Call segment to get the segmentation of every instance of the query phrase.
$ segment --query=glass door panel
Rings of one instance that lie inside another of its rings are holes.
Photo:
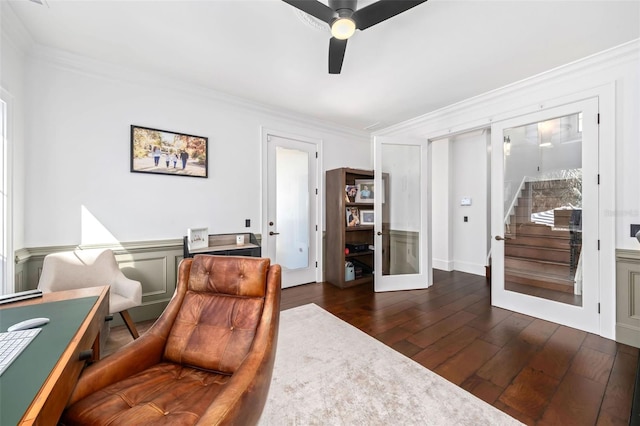
[[[599,328],[598,314],[598,278],[599,274],[597,244],[598,188],[597,184],[598,164],[597,99],[592,99],[543,111],[494,124],[492,132],[492,304],[501,307],[595,333]]]
[[[505,216],[505,289],[582,307],[582,266],[581,260],[582,237],[582,145],[581,112],[507,129],[502,132],[505,148],[504,162]]]
[[[376,241],[375,248],[376,262],[375,291],[403,290],[429,287],[431,274],[431,267],[428,255],[428,211],[427,207],[428,189],[426,176],[428,175],[426,142],[411,140],[398,140],[376,137],[376,154],[375,187],[382,189],[375,198],[375,223]]]
[[[308,188],[309,176],[309,153],[300,150],[276,147],[276,183],[277,189],[276,212],[279,236],[276,240],[276,262],[284,268],[291,270],[309,267],[309,192]]]
[[[317,207],[316,195],[317,169],[316,148],[314,144],[299,140],[270,135],[267,139],[266,186],[266,214],[264,228],[267,232],[262,236],[263,256],[271,258],[272,263],[280,264],[282,268],[282,288],[316,281]]]

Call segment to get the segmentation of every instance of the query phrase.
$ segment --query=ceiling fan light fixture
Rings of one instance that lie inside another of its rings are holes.
[[[346,17],[341,17],[332,22],[331,28],[331,33],[333,37],[340,40],[344,40],[349,38],[355,33],[356,27],[355,21],[353,19]]]

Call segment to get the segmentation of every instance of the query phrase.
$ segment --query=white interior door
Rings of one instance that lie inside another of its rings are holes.
[[[273,135],[266,135],[267,153],[267,202],[266,215],[263,225],[263,244],[264,254],[274,263],[280,264],[282,268],[282,288],[317,281],[317,167],[316,144],[290,138]]]
[[[492,245],[492,304],[504,308],[583,330],[599,334],[598,169],[598,100],[594,98],[492,124],[492,211],[491,215]]]
[[[432,273],[430,249],[430,225],[429,192],[428,147],[426,141],[402,138],[374,137],[375,182],[376,194],[374,200],[375,227],[375,268],[374,285],[375,291],[389,291],[427,288],[432,282]]]

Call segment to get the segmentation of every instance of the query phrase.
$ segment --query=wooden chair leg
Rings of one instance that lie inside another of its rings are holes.
[[[120,314],[126,326],[133,337],[135,339],[136,339],[140,336],[139,335],[135,326],[135,324],[132,319],[127,310],[125,310],[120,312]]]

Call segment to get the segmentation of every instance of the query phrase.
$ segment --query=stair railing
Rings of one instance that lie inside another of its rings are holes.
[[[528,180],[528,176],[523,176],[523,177],[518,188],[513,195],[512,200],[509,207],[506,211],[504,221],[505,226],[506,224],[505,230],[510,224],[510,217],[514,212],[517,205],[517,202],[520,196],[522,190],[525,184]]]

